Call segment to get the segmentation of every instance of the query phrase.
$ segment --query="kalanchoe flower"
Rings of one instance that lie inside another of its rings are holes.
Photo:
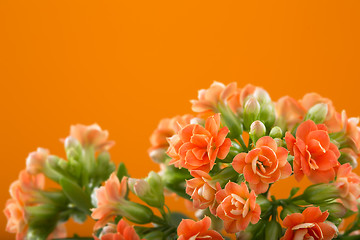
[[[140,240],[140,238],[136,232],[133,227],[128,224],[122,219],[118,222],[117,226],[114,224],[110,223],[106,226],[103,229],[98,239],[96,236],[94,236],[95,240]]]
[[[337,173],[337,175],[335,183],[334,183],[338,190],[339,190],[340,196],[341,201],[344,205],[346,207],[352,211],[356,212],[358,211],[357,200],[360,196],[360,177],[352,171],[352,169],[349,163],[342,165],[338,168]]]
[[[231,107],[235,110],[237,107],[236,99],[230,100],[234,96],[238,92],[237,88],[237,84],[235,82],[230,84],[226,86],[223,84],[215,81],[210,87],[209,89],[203,89],[199,90],[198,95],[198,100],[191,100],[192,106],[192,110],[195,112],[202,113],[211,111],[215,113],[219,112],[218,107],[219,104],[226,104],[229,99]]]
[[[283,130],[292,130],[295,125],[299,123],[303,120],[306,113],[306,111],[302,105],[296,100],[295,99],[288,96],[284,96],[277,101],[275,105],[276,112],[277,114],[276,125],[280,126]]]
[[[336,145],[330,142],[330,138],[327,131],[327,128],[323,124],[316,125],[312,120],[307,120],[300,125],[297,129],[296,136],[296,140],[290,132],[287,132],[285,139],[287,144],[287,148],[294,157],[293,166],[296,180],[299,181],[303,178],[304,174],[314,183],[326,183],[335,179],[335,167],[339,166],[338,160],[340,153]]]
[[[107,140],[108,136],[108,131],[104,130],[102,130],[100,126],[96,124],[93,124],[89,126],[84,125],[80,124],[75,125],[71,126],[70,131],[70,136],[73,137],[79,141],[83,147],[92,147],[96,150],[98,151],[102,151],[110,149],[114,144],[113,140],[112,142]]]
[[[127,190],[127,177],[122,178],[121,183],[115,173],[112,173],[109,179],[105,182],[105,186],[103,186],[96,190],[97,207],[91,210],[92,212],[91,217],[98,220],[94,226],[95,230],[100,228],[105,225],[108,221],[116,216],[123,216],[129,220],[133,222],[141,224],[145,224],[150,222],[153,216],[152,211],[147,207],[143,205],[126,200],[125,197]]]
[[[276,141],[272,138],[268,136],[264,136],[257,141],[255,149],[252,150],[248,153],[241,153],[236,156],[233,161],[232,165],[237,172],[244,174],[245,180],[249,182],[250,188],[255,191],[256,194],[258,194],[266,192],[269,186],[269,183],[272,183],[280,179],[286,178],[290,176],[292,172],[291,166],[287,160],[288,152],[285,148],[277,146]]]
[[[167,154],[173,159],[169,162],[177,167],[183,167],[192,170],[200,170],[208,172],[213,168],[216,158],[224,159],[228,153],[231,145],[231,140],[226,137],[229,131],[227,127],[220,128],[220,114],[215,114],[206,120],[205,128],[197,124],[189,124],[184,127],[174,136],[168,139],[170,146],[167,152]]]
[[[115,173],[113,173],[110,177],[105,183],[105,186],[101,187],[96,190],[97,208],[92,209],[91,217],[95,219],[100,219],[95,223],[94,229],[100,228],[106,224],[112,217],[122,214],[121,210],[119,210],[118,205],[126,203],[125,197],[127,190],[127,177],[123,177],[122,181],[120,182]]]
[[[223,240],[223,238],[219,233],[214,230],[208,230],[210,227],[211,223],[211,219],[209,217],[205,217],[200,221],[196,222],[190,219],[183,219],[179,225],[177,230],[178,240],[200,240],[204,239],[213,240]]]
[[[256,202],[256,196],[254,190],[250,193],[245,183],[243,182],[239,185],[233,182],[228,182],[224,189],[220,189],[216,194],[216,199],[219,204],[216,212],[217,216],[223,220],[225,230],[229,233],[235,233],[246,229],[246,228],[250,222],[254,224],[258,222],[260,218],[261,210],[260,206]]]
[[[147,150],[150,156],[155,162],[162,162],[166,151],[169,145],[167,138],[171,137],[176,133],[183,127],[189,124],[193,116],[189,114],[185,114],[187,115],[172,117],[174,118],[166,118],[161,120],[157,127],[152,134],[150,138],[151,147]]]
[[[199,209],[205,209],[208,207],[214,215],[216,211],[216,202],[215,198],[216,190],[215,184],[211,182],[211,178],[207,173],[198,170],[194,170],[190,172],[194,178],[186,181],[186,193],[192,197],[193,203],[194,208]]]
[[[26,170],[31,174],[37,174],[42,172],[47,158],[49,155],[49,150],[41,148],[38,148],[36,152],[31,152],[28,156],[26,160]]]
[[[330,213],[321,211],[319,207],[308,207],[301,213],[294,213],[284,218],[283,224],[287,229],[285,235],[280,240],[300,240],[304,239],[325,240],[329,240],[335,237],[337,233],[337,228],[333,223],[325,221]]]
[[[11,233],[16,233],[16,239],[18,240],[25,239],[28,227],[28,220],[26,216],[25,207],[33,205],[38,202],[39,191],[44,189],[44,175],[42,174],[30,175],[26,170],[22,170],[19,175],[19,179],[12,183],[10,187],[10,191],[11,199],[7,200],[5,208],[4,213],[8,221],[7,223],[6,230]]]

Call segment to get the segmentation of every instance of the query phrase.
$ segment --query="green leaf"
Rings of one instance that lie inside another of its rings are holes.
[[[72,203],[78,208],[88,215],[90,215],[90,208],[92,208],[91,199],[90,201],[90,196],[85,194],[83,190],[79,185],[72,181],[66,178],[61,178],[60,180],[60,184],[62,187],[65,194]]]
[[[117,176],[119,180],[120,182],[124,176],[125,176],[129,177],[125,164],[122,162],[121,162],[118,167],[117,174]]]
[[[300,189],[299,187],[295,187],[291,189],[289,199],[293,197]]]

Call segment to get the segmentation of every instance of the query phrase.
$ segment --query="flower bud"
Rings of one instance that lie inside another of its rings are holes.
[[[150,151],[149,155],[152,160],[156,163],[164,163],[168,157],[167,158],[166,149],[162,148],[160,148]]]
[[[321,205],[320,207],[321,211],[326,211],[327,209],[329,213],[332,217],[337,218],[342,218],[346,215],[347,211],[346,207],[342,204],[337,202],[333,202],[325,205]]]
[[[282,233],[282,228],[280,224],[274,219],[272,220],[266,224],[265,231],[265,240],[277,240],[281,237]]]
[[[257,88],[254,93],[253,96],[257,99],[260,104],[260,105],[267,104],[271,102],[271,100],[270,96],[267,91],[261,88]]]
[[[282,129],[280,127],[276,126],[272,128],[270,132],[269,136],[273,138],[279,138],[281,139],[283,135]]]
[[[127,218],[130,221],[139,224],[146,224],[151,222],[153,217],[153,213],[151,209],[143,205],[134,202],[126,201],[126,203],[124,204],[119,204],[118,207],[121,210],[123,217]]]
[[[258,195],[256,199],[256,203],[261,207],[261,212],[264,213],[269,210],[270,207],[272,206],[270,201],[263,195]]]
[[[205,126],[205,120],[201,118],[193,118],[190,120],[190,124],[197,124],[203,126]]]
[[[143,239],[149,240],[153,240],[164,239],[164,235],[163,232],[159,231],[153,231],[149,233],[144,236]]]
[[[130,178],[128,181],[130,190],[142,200],[149,205],[155,207],[159,208],[163,207],[164,203],[164,197],[162,180],[158,174],[152,171],[151,171],[146,179],[136,179]]]
[[[353,169],[357,167],[358,163],[357,162],[357,156],[352,150],[348,149],[342,149],[340,153],[341,153],[341,155],[338,160],[341,164],[342,165],[346,163],[349,163]],[[349,150],[350,151],[345,151],[345,150]]]
[[[283,207],[283,209],[280,213],[281,220],[282,219],[286,218],[285,217],[294,213],[298,213],[302,211],[301,210],[300,207],[297,206],[293,204],[287,204],[287,205]]]
[[[264,124],[261,121],[257,120],[251,124],[249,134],[254,144],[258,141],[257,140],[264,136],[265,136],[266,132],[266,128]]]
[[[259,119],[260,109],[260,105],[256,98],[252,96],[250,96],[248,100],[246,102],[244,108],[244,115],[243,113],[244,121],[244,126],[247,131],[250,127],[250,126],[254,121]]]
[[[328,105],[324,103],[319,103],[310,108],[307,114],[306,115],[305,120],[309,120],[309,119],[313,121],[317,124],[323,123],[325,121],[328,111]]]
[[[309,186],[304,192],[303,195],[305,201],[309,203],[316,204],[320,204],[329,201],[333,200],[340,197],[339,193],[335,185],[331,184],[327,184],[321,183],[323,184],[318,184]]]
[[[265,125],[269,130],[274,124],[275,122],[275,114],[276,116],[274,104],[271,102],[270,102],[262,105],[261,104],[261,108],[259,118]]]
[[[29,154],[26,160],[26,168],[29,173],[34,175],[42,172],[49,153],[48,149],[38,148],[36,152],[33,152]]]
[[[73,159],[77,159],[81,154],[82,148],[80,142],[75,138],[70,136],[65,139],[64,144],[67,157],[69,160],[75,158]]]

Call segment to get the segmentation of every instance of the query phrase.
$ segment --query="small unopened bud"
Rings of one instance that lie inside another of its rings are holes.
[[[318,184],[309,186],[303,193],[304,199],[306,201],[309,203],[315,204],[319,204],[333,200],[340,197],[339,193],[335,185],[331,184],[327,184],[321,183],[323,184]]]
[[[278,147],[282,147],[286,146],[286,145],[283,140],[284,139],[278,138],[276,138],[274,139]]]
[[[69,160],[73,158],[76,158],[81,155],[81,145],[79,141],[75,138],[70,136],[66,138],[64,144],[66,153]]]
[[[297,213],[301,212],[301,209],[297,206],[293,204],[289,204],[287,205],[286,205],[280,213],[281,220],[282,219],[286,218],[285,217],[294,213]]]
[[[353,169],[357,167],[358,163],[357,162],[357,155],[350,149],[342,149],[341,151],[341,155],[338,160],[341,164],[342,165],[346,163],[349,163],[352,167]]]
[[[269,137],[276,138],[282,138],[283,134],[282,129],[280,127],[276,126],[272,128],[269,135],[271,136]]]
[[[325,121],[328,111],[328,105],[323,103],[319,103],[310,108],[307,114],[306,115],[305,120],[309,120],[309,119],[313,121],[317,124],[323,123]]]
[[[256,203],[261,207],[261,212],[264,212],[268,211],[271,206],[272,206],[270,201],[263,195],[258,195],[256,199]]]
[[[260,105],[256,98],[252,96],[250,96],[248,100],[246,102],[244,108],[244,116],[243,114],[244,120],[244,126],[247,131],[250,127],[250,126],[254,121],[259,119],[260,109]]]
[[[267,91],[261,88],[257,88],[254,93],[255,94],[253,94],[256,99],[257,99],[260,104],[261,105],[266,104],[270,102],[271,102],[271,100],[270,96]]]
[[[134,202],[126,201],[126,203],[124,204],[119,204],[119,209],[121,210],[122,216],[128,219],[128,220],[138,224],[146,224],[151,222],[153,217],[153,213],[151,209],[141,204],[136,203]]]
[[[264,122],[265,126],[270,129],[274,124],[275,122],[275,116],[276,116],[274,104],[271,102],[261,105],[261,107],[259,119],[263,122]]]
[[[151,171],[146,179],[136,179],[130,178],[128,181],[130,190],[142,200],[149,205],[155,207],[159,208],[163,207],[164,203],[164,197],[162,180],[158,174],[152,171],[152,173]]]
[[[254,144],[258,141],[257,140],[264,136],[265,136],[266,131],[266,127],[265,126],[261,121],[257,120],[251,124],[249,134],[252,139]]]
[[[205,126],[205,120],[200,118],[193,118],[190,120],[190,124],[197,124],[203,126]]]
[[[159,148],[157,149],[151,150],[149,154],[150,158],[156,163],[164,163],[167,157],[166,151],[167,150],[163,148]]]
[[[332,217],[337,218],[342,218],[346,215],[347,211],[346,207],[342,204],[337,202],[333,202],[328,204],[320,206],[320,208],[323,212],[324,211],[328,210],[329,213]]]

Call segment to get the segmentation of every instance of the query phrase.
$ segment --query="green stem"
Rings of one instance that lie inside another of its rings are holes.
[[[166,221],[163,221],[165,220],[155,215],[153,215],[152,220],[153,223],[160,225],[165,225],[166,223]]]
[[[237,139],[241,145],[241,146],[245,152],[248,152],[248,149],[244,141],[242,136],[239,136]]]

